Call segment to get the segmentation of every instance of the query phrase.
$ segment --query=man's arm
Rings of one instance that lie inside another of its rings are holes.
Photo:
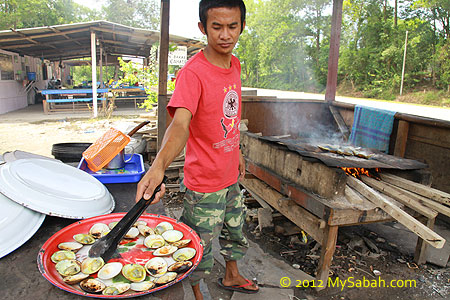
[[[137,186],[136,201],[138,201],[143,197],[148,200],[157,186],[161,183],[166,169],[183,149],[189,136],[189,127],[192,116],[191,112],[184,108],[177,108],[175,112],[174,117],[165,134],[162,143],[161,148],[156,157],[149,170],[140,181]],[[153,203],[158,203],[165,192],[165,186],[163,185],[160,192],[156,194],[155,199]]]

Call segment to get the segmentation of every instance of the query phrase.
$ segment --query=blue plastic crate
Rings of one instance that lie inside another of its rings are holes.
[[[102,169],[96,172],[94,172],[88,168],[87,164],[83,157],[79,164],[78,168],[90,174],[96,178],[101,182],[105,184],[112,183],[123,183],[138,182],[141,178],[145,171],[142,154],[133,154],[133,156],[130,154],[125,154],[125,161],[127,161],[131,158],[130,161],[125,163],[125,167],[120,169],[114,169],[110,170],[106,169]]]

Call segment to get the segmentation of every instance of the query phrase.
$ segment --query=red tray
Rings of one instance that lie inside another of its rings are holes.
[[[148,226],[155,228],[158,223],[166,221],[172,224],[175,229],[184,233],[183,239],[192,239],[188,247],[194,248],[197,251],[195,257],[191,259],[193,266],[186,272],[178,275],[177,279],[164,285],[158,286],[148,291],[140,292],[128,291],[124,294],[111,296],[100,294],[93,294],[87,293],[80,289],[78,285],[69,285],[63,282],[61,275],[55,270],[55,264],[51,260],[51,255],[58,250],[57,246],[59,243],[73,241],[73,235],[80,233],[88,233],[89,229],[96,223],[103,223],[107,224],[111,222],[119,221],[126,213],[114,213],[81,220],[62,229],[49,238],[39,251],[37,259],[38,268],[42,275],[52,284],[61,289],[71,293],[83,296],[98,298],[130,298],[152,293],[166,288],[186,278],[198,265],[203,254],[203,247],[201,244],[199,236],[187,225],[169,217],[152,214],[143,214],[139,219],[147,222]],[[112,259],[108,262],[115,261],[120,261],[124,264],[133,263],[144,265],[146,261],[154,257],[151,251],[142,251],[143,245],[137,245],[126,252],[121,253],[122,258],[118,259]],[[126,243],[133,242],[131,240]]]

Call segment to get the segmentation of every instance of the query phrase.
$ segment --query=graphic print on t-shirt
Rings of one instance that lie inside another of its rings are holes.
[[[226,93],[223,104],[223,111],[224,117],[221,118],[221,126],[224,132],[224,138],[226,138],[231,131],[235,132],[238,127],[239,120],[237,119],[239,107],[239,98],[238,93],[233,89],[236,89],[236,83],[232,87],[231,84],[228,88],[224,87],[224,93]]]

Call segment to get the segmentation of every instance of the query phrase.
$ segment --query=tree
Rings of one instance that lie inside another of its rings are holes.
[[[106,20],[128,26],[148,29],[153,30],[158,30],[159,26],[160,12],[160,1],[156,0],[108,0],[106,5],[103,8]]]
[[[15,29],[45,26],[77,22],[85,20],[87,18],[91,18],[95,16],[95,12],[85,7],[79,5],[70,0],[4,0],[0,5],[0,29],[5,30],[12,28]]]

